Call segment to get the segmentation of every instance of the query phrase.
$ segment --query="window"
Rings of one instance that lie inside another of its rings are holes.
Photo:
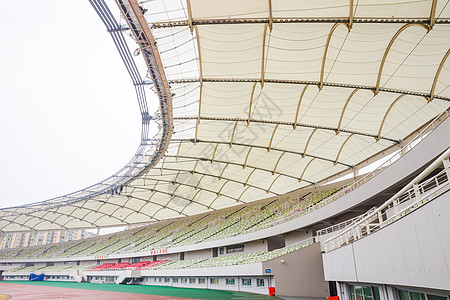
[[[226,252],[227,254],[230,253],[243,252],[244,250],[244,245],[242,244],[238,244],[240,245],[235,245],[227,246]]]
[[[196,282],[195,278],[189,278],[189,283],[191,283],[191,284]]]
[[[448,298],[444,296],[433,295],[421,293],[403,290],[398,290],[398,292],[400,300],[426,300],[428,297],[428,300],[447,300]]]
[[[162,282],[162,278],[159,278],[159,282]]]
[[[164,282],[167,283],[171,282],[170,281],[170,278],[166,277],[165,279],[164,277]]]
[[[351,299],[354,300],[380,300],[380,296],[378,287],[372,286],[351,286]],[[400,300],[411,300],[408,298],[404,299],[400,294]],[[426,299],[421,299],[424,300]]]
[[[219,279],[217,278],[210,278],[210,284],[218,284],[219,283]]]
[[[206,278],[199,278],[198,284],[199,283],[200,284],[204,284],[206,282],[205,279]]]
[[[257,286],[260,287],[264,287],[265,285],[264,279],[258,278],[257,281]]]
[[[173,278],[173,283],[178,283],[178,278],[173,277],[175,278]]]
[[[226,281],[226,285],[235,285],[235,279],[233,278],[227,278]]]
[[[251,286],[252,282],[251,284],[251,279],[247,279],[243,278],[242,281],[242,286]]]
[[[224,254],[224,247],[220,247],[219,252],[220,254]]]
[[[187,283],[187,278],[181,278],[181,283]]]

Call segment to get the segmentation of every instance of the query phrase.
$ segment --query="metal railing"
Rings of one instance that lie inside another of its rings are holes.
[[[333,250],[362,238],[378,230],[408,214],[426,203],[434,199],[450,188],[449,182],[450,176],[450,164],[448,160],[450,155],[450,147],[442,155],[416,177],[408,184],[378,208],[359,221],[343,230],[333,237],[324,242],[326,252]],[[421,181],[443,163],[444,169],[436,175],[431,178],[419,183]]]
[[[376,209],[376,207],[372,207],[371,209],[363,214],[337,224],[333,225],[330,226],[317,231],[315,236],[319,236],[327,234],[344,229],[346,227],[360,220]]]

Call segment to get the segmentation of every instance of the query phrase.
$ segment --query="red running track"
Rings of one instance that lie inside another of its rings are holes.
[[[164,296],[150,295],[126,293],[119,292],[101,291],[77,289],[56,287],[13,284],[2,282],[0,284],[0,300],[6,299],[19,300],[63,299],[84,300],[184,300],[192,300],[192,298],[184,298],[169,296]]]

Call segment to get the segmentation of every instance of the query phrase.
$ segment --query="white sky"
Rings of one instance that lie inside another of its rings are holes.
[[[25,0],[21,1],[8,1],[0,19],[2,47],[0,49],[0,208],[44,200],[72,192],[96,183],[114,173],[124,166],[133,155],[139,143],[141,122],[139,109],[132,83],[109,34],[88,0],[72,1],[45,0],[40,1]],[[142,66],[142,57],[138,56],[135,61]],[[112,11],[118,12],[117,8],[109,1]],[[146,90],[148,99],[152,92]]]

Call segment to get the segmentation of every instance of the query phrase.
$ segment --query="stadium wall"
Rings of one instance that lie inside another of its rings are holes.
[[[323,255],[325,280],[353,283],[363,283],[395,285],[425,289],[450,290],[450,241],[448,233],[450,226],[450,220],[447,215],[450,210],[450,192],[448,188],[444,194],[395,222],[388,225],[382,229],[355,242],[324,254]]]

